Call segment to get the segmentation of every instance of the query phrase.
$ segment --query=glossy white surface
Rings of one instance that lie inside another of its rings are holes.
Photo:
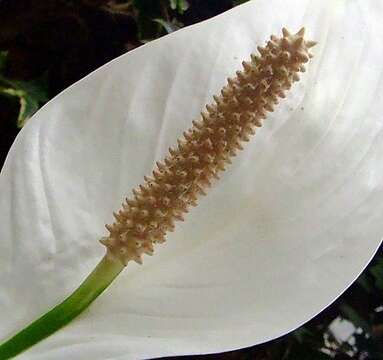
[[[198,115],[199,111],[225,83],[225,79],[239,69],[241,61],[284,26],[294,31],[306,25],[308,38],[320,42],[313,50],[315,56],[302,80],[295,85],[222,179],[176,229],[165,244],[157,246],[154,257],[145,257],[143,267],[132,263],[109,289],[75,322],[22,355],[20,359],[123,359],[130,360],[169,355],[216,352],[248,346],[269,340],[294,329],[318,313],[344,291],[363,269],[378,247],[383,233],[382,213],[383,209],[383,93],[382,70],[383,4],[378,1],[306,0],[263,0],[255,0],[211,20],[185,29],[135,50],[102,67],[55,98],[32,118],[14,143],[0,177],[0,339],[6,338],[59,302],[77,286],[103,255],[104,249],[96,240],[105,234],[102,224],[112,221],[112,211],[118,209],[122,200],[152,167]]]

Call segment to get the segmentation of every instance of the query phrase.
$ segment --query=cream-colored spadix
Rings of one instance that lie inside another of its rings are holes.
[[[304,65],[313,55],[307,50],[317,43],[304,40],[304,28],[293,34],[283,27],[283,38],[272,36],[265,47],[258,47],[260,56],[252,54],[249,62],[243,61],[243,71],[237,71],[235,78],[229,78],[228,83],[221,91],[220,96],[214,96],[214,103],[207,105],[198,121],[193,121],[193,125],[178,142],[177,149],[169,148],[169,154],[162,162],[158,162],[152,177],[145,177],[145,182],[133,191],[133,199],[127,199],[118,213],[114,213],[116,223],[106,226],[111,235],[100,240],[107,248],[107,255],[112,259],[118,259],[124,264],[131,260],[142,263],[141,254],[153,255],[153,244],[163,242],[167,231],[173,231],[175,220],[183,220],[183,214],[188,211],[188,206],[195,206],[198,195],[205,195],[205,189],[210,186],[213,179],[218,179],[218,173],[224,170],[238,150],[242,150],[242,142],[247,142],[257,127],[261,126],[267,112],[272,112],[279,99],[285,97],[285,93],[299,77],[298,73],[306,71]]]

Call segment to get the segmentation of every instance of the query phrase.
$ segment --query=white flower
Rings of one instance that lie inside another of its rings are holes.
[[[69,294],[97,263],[105,250],[96,241],[104,234],[103,223],[112,221],[111,215],[131,188],[137,185],[187,127],[249,54],[284,26],[292,30],[305,26],[308,38],[318,41],[314,58],[300,82],[296,84],[259,132],[209,194],[168,239],[155,256],[146,258],[143,266],[129,265],[110,288],[79,319],[19,357],[23,359],[131,359],[180,354],[215,352],[242,347],[269,340],[293,329],[312,317],[337,297],[360,273],[379,245],[382,233],[382,126],[383,106],[381,5],[376,1],[316,0],[269,0],[255,0],[207,22],[179,31],[127,54],[106,65],[61,94],[35,115],[21,132],[11,150],[0,176],[0,339],[5,338],[28,323]]]

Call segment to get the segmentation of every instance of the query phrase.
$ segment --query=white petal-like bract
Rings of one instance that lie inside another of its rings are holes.
[[[112,221],[112,211],[118,209],[123,199],[164,156],[167,150],[198,115],[201,109],[259,45],[263,46],[271,34],[279,34],[282,26],[295,31],[305,25],[308,38],[319,42],[306,72],[264,122],[264,126],[210,192],[156,251],[155,256],[146,258],[143,267],[132,263],[90,308],[71,324],[18,357],[27,360],[70,359],[141,359],[170,355],[216,352],[248,346],[270,340],[294,329],[313,317],[343,292],[364,268],[378,247],[383,233],[381,214],[383,210],[383,62],[383,3],[371,0],[290,0],[287,7],[285,0],[254,0],[208,21],[176,32],[124,55],[100,68],[53,99],[28,122],[15,141],[0,175],[0,339],[5,339],[62,300],[78,285],[105,253],[97,240],[105,235],[104,224]]]

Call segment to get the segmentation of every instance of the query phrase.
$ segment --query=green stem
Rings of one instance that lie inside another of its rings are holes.
[[[0,345],[0,360],[4,360],[12,358],[55,332],[70,322],[91,304],[108,286],[123,269],[125,267],[118,261],[112,261],[104,257],[99,263],[93,271],[73,293],[61,303],[19,332],[11,338]]]

